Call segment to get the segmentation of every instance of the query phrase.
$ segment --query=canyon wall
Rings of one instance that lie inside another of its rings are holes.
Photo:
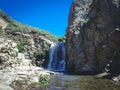
[[[66,57],[67,66],[66,64],[67,69],[70,74],[94,74],[106,71],[107,72],[112,72],[117,73],[119,72],[120,64],[120,60],[119,62],[120,57],[119,52],[120,54],[120,49],[119,51],[120,45],[120,20],[120,0],[75,0],[72,5],[70,11],[67,31],[66,48],[67,52]]]

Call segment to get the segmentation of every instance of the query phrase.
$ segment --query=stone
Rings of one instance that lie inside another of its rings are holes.
[[[18,45],[16,43],[12,42],[12,47],[14,48]]]
[[[4,44],[2,46],[1,44],[1,48],[0,51],[4,53],[8,51],[8,46],[7,48]]]
[[[105,68],[108,62],[113,58],[116,51],[120,46],[119,44],[120,40],[120,29],[119,31],[120,25],[120,8],[119,6],[120,0],[75,0],[72,5],[71,8],[70,12],[69,17],[66,40],[66,67],[69,73],[72,74],[97,74],[105,71]],[[118,66],[120,69],[120,61],[114,59],[114,64],[111,69],[112,70],[111,74],[114,71],[119,72]],[[115,69],[115,65],[117,66]]]
[[[28,59],[23,59],[21,63],[22,66],[28,66],[33,65],[31,63],[32,61]]]
[[[17,52],[13,51],[8,53],[10,54],[9,55],[12,57],[16,57],[17,56]]]
[[[19,58],[24,60],[25,58],[24,54],[20,53],[18,53],[18,58]]]
[[[9,86],[2,84],[0,84],[0,90],[15,90]]]
[[[120,82],[120,74],[119,76],[113,77],[112,76],[112,80],[117,81],[115,82]]]
[[[28,75],[28,71],[23,71],[23,69],[21,73],[21,71],[17,72],[18,75],[22,75],[24,76],[22,77],[27,77],[23,75],[27,75]]]
[[[96,74],[96,78],[102,78],[106,76],[110,75],[110,73],[104,72],[105,73],[101,73],[97,75]]]

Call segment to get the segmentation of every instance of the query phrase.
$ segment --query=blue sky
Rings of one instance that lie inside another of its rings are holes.
[[[41,29],[46,30],[58,36],[61,36],[65,34],[68,22],[68,16],[71,4],[73,0],[0,0],[0,9],[1,9],[14,19],[22,23],[27,24],[32,26],[37,27]]]

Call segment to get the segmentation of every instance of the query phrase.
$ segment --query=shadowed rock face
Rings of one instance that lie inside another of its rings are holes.
[[[67,50],[66,53],[67,53],[66,58],[67,64],[66,66],[69,73],[74,74],[94,74],[102,72],[106,66],[109,61],[111,60],[115,62],[110,65],[110,71],[114,71],[115,68],[114,68],[117,64],[117,71],[120,66],[118,59],[119,54],[114,54],[117,53],[115,52],[120,53],[119,49],[120,33],[120,29],[119,31],[120,25],[120,0],[75,0],[72,5],[71,8],[71,10],[69,16],[69,24],[67,30],[66,49]],[[115,58],[116,56],[117,60]]]

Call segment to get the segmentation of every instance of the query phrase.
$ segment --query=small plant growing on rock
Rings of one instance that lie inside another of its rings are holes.
[[[59,37],[58,41],[60,42],[64,42],[66,39],[66,35]]]
[[[22,53],[24,50],[24,46],[29,44],[30,43],[26,40],[22,41],[17,45],[18,51]]]
[[[40,87],[44,88],[45,87],[48,85],[49,85],[50,81],[50,76],[49,75],[41,74],[40,76],[39,83]]]

